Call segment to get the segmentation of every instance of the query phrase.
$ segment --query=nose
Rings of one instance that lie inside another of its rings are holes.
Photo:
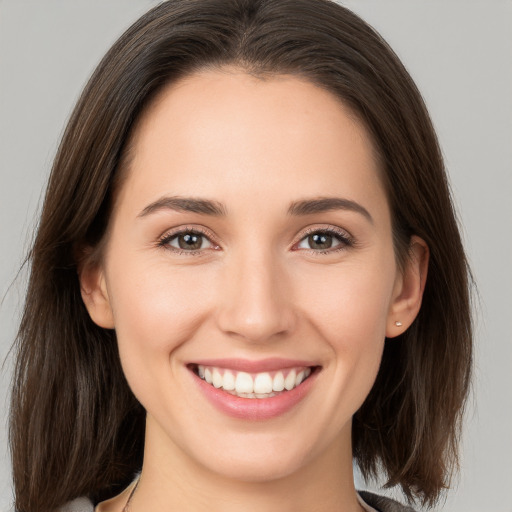
[[[217,317],[219,328],[225,333],[246,341],[262,343],[289,335],[295,329],[297,318],[293,305],[293,296],[291,283],[282,262],[278,262],[269,254],[265,255],[259,254],[251,257],[245,257],[241,255],[226,266],[223,276],[222,288]]]

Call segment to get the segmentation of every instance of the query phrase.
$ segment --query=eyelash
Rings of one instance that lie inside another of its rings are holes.
[[[334,249],[321,250],[309,249],[302,249],[316,255],[333,254],[354,246],[356,242],[353,237],[343,230],[333,227],[327,227],[323,228],[311,228],[302,233],[301,238],[293,244],[294,246],[298,244],[308,237],[313,234],[326,234],[334,237],[340,242],[338,247]],[[158,241],[158,247],[170,250],[178,255],[195,256],[201,255],[205,249],[191,250],[179,249],[169,245],[172,240],[181,235],[188,234],[205,237],[215,248],[219,246],[212,241],[210,233],[198,227],[193,227],[165,233]]]

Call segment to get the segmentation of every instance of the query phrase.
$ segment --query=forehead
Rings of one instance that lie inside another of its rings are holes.
[[[350,109],[331,93],[303,79],[288,74],[263,78],[253,76],[239,70],[226,68],[221,70],[205,70],[186,77],[164,89],[144,112],[137,124],[130,146],[130,158],[123,195],[130,191],[149,199],[157,194],[222,196],[236,198],[242,188],[251,189],[254,197],[267,195],[271,189],[275,199],[279,189],[284,196],[325,195],[329,191],[344,192],[341,185],[345,182],[349,195],[364,192],[367,198],[383,195],[380,173],[372,142],[366,129]]]

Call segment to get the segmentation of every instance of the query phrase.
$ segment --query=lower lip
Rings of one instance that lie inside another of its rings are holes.
[[[195,381],[206,398],[220,411],[232,417],[252,421],[266,420],[280,416],[287,412],[302,401],[310,390],[319,372],[315,370],[308,378],[295,388],[289,391],[284,391],[277,395],[267,398],[245,398],[236,396],[226,392],[220,388],[216,388],[208,383],[192,372]]]

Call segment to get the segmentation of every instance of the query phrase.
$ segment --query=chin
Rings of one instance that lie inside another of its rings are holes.
[[[210,466],[211,471],[225,478],[242,482],[251,483],[266,483],[279,480],[287,477],[300,471],[303,465],[301,461],[280,457],[277,452],[273,457],[269,458],[255,457],[247,457],[241,460],[239,458],[227,460],[227,465],[219,461],[215,464]]]
[[[274,437],[267,434],[257,436],[250,434],[237,439],[236,435],[231,436],[223,442],[216,442],[213,450],[202,450],[197,454],[196,461],[211,472],[217,474],[221,477],[248,483],[265,483],[278,480],[300,472],[316,458],[320,447],[309,444],[303,437],[298,444],[289,441],[293,438],[299,440],[298,434],[285,436],[281,434]]]

